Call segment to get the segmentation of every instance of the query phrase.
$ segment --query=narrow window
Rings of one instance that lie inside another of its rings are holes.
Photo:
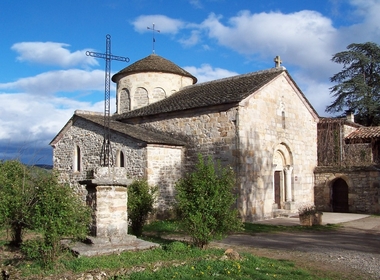
[[[77,144],[75,149],[74,156],[74,171],[78,171],[77,172],[81,171],[81,153],[80,148]]]
[[[124,167],[125,166],[124,159],[124,154],[121,150],[120,152],[120,160],[119,158],[120,162],[119,166],[121,167]]]
[[[285,129],[286,128],[285,125],[285,113],[286,112],[282,111],[282,128]]]
[[[117,151],[116,158],[116,166],[119,167],[125,167],[125,160],[124,153],[121,151]]]

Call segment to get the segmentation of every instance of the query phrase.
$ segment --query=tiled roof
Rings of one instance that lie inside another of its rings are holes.
[[[184,88],[165,99],[147,106],[119,115],[114,115],[114,119],[119,120],[135,117],[145,116],[184,110],[224,104],[241,102],[245,98],[265,85],[285,71],[286,70],[273,68],[273,69],[246,74],[189,86]]]
[[[333,117],[320,117],[319,124],[342,124],[351,126],[356,127],[361,127],[363,126],[359,124],[354,122],[349,121],[346,117],[341,118]]]
[[[195,77],[185,70],[178,66],[172,62],[162,57],[155,54],[152,54],[140,60],[139,60],[127,67],[123,69],[114,75],[113,74],[112,81],[117,82],[121,77],[136,73],[151,72],[171,73],[192,78],[194,85],[197,81],[196,77]]]
[[[351,140],[368,139],[380,138],[380,126],[376,126],[374,127],[361,127],[359,128],[355,131],[349,134],[345,139],[347,140]]]
[[[145,129],[138,126],[132,125],[127,124],[111,120],[110,123],[110,129],[123,134],[150,144],[164,144],[169,145],[184,146],[186,143],[161,134],[156,133]],[[104,126],[104,116],[98,114],[94,114],[84,113],[84,114],[76,112],[75,116],[85,119],[99,125]]]

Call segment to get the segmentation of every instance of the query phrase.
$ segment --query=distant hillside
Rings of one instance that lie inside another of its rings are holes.
[[[33,166],[38,167],[43,169],[52,170],[53,168],[53,166],[52,165],[40,164],[36,164]]]

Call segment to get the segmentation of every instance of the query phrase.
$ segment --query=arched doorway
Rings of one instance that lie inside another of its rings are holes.
[[[292,170],[293,170],[291,153],[288,147],[283,143],[281,143],[275,148],[273,158],[273,197],[274,203],[278,209],[288,209],[293,200],[292,191]]]
[[[348,199],[348,186],[346,182],[346,181],[341,178],[338,178],[333,182],[331,191],[332,191],[331,197],[332,203],[332,208],[333,212],[336,212],[345,213],[349,212]]]

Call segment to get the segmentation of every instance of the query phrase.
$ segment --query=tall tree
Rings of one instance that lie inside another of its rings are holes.
[[[358,44],[354,43],[347,46],[347,50],[342,52],[337,53],[333,56],[332,61],[343,65],[343,70],[334,75],[330,78],[331,82],[336,83],[330,90],[332,95],[335,99],[331,105],[327,106],[326,112],[335,113],[348,110],[354,113],[358,122],[367,126],[380,125],[380,46],[372,42]]]

